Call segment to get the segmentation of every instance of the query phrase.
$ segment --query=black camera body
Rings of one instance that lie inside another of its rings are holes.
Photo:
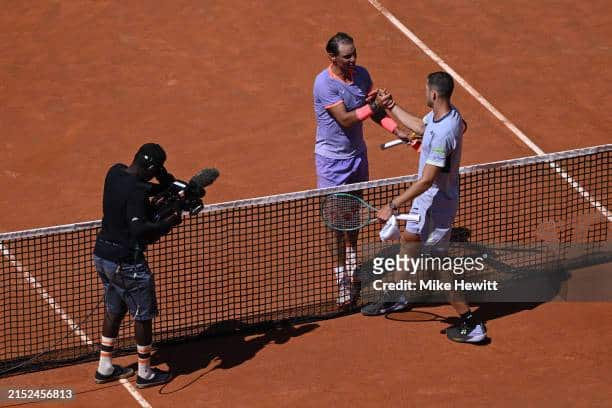
[[[151,198],[150,202],[152,209],[152,218],[153,222],[157,222],[168,217],[174,213],[179,214],[184,211],[193,216],[198,214],[203,210],[204,206],[202,199],[206,192],[204,188],[213,183],[219,175],[218,169],[211,168],[202,170],[192,178],[188,183],[181,180],[174,180],[165,190]]]
[[[192,191],[188,183],[180,180],[175,180],[168,188],[152,198],[151,201],[153,216],[152,218],[154,222],[158,222],[174,213],[180,213],[186,210],[192,216],[200,213],[204,206],[202,198],[205,194],[199,196]]]

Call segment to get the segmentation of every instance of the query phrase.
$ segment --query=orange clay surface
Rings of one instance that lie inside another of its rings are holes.
[[[98,1],[64,2],[43,0],[35,2],[8,1],[0,15],[0,184],[0,232],[100,219],[103,176],[113,162],[128,162],[143,142],[155,141],[167,148],[169,171],[186,180],[202,167],[217,166],[223,175],[205,196],[208,203],[315,188],[313,150],[315,125],[312,104],[312,79],[327,65],[324,44],[336,31],[346,31],[356,39],[360,64],[369,69],[376,86],[389,88],[399,103],[418,115],[424,114],[424,77],[439,68],[365,0],[222,1],[124,2]],[[141,392],[151,406],[259,406],[603,406],[609,404],[611,368],[609,346],[612,342],[612,307],[606,303],[551,303],[532,307],[487,307],[477,312],[487,319],[492,343],[479,347],[451,343],[438,331],[447,325],[440,321],[416,322],[351,316],[253,335],[215,338],[162,349],[153,362],[171,367],[178,375],[170,384]],[[608,2],[459,1],[383,0],[383,4],[546,152],[610,143],[612,99],[608,96],[612,75],[612,10]],[[463,165],[530,156],[534,154],[463,89],[457,86],[453,100],[470,125],[464,144]],[[129,393],[117,383],[100,387],[92,383],[96,362],[1,379],[0,387],[62,386],[75,389],[78,398],[68,406],[138,406]],[[372,179],[415,173],[417,155],[405,146],[382,152],[377,146],[391,137],[371,122],[365,125]],[[454,315],[449,306],[421,310],[446,317]],[[401,320],[421,320],[424,314],[406,313],[395,317]],[[135,363],[135,355],[116,359],[125,364]]]

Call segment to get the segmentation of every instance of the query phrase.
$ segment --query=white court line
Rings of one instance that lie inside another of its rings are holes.
[[[38,281],[27,271],[23,267],[23,266],[9,250],[0,241],[0,249],[3,255],[11,264],[23,277],[30,285],[47,303],[62,320],[66,323],[73,333],[79,337],[84,344],[91,345],[95,344],[86,334],[63,309]],[[131,385],[127,379],[121,379],[120,382],[139,404],[144,408],[153,408],[136,389]]]
[[[445,71],[452,75],[455,80],[470,94],[526,145],[539,156],[546,153],[487,100],[460,75],[422,41],[377,0],[368,0],[368,2],[380,12],[385,17],[399,30]],[[612,213],[600,202],[592,198],[590,194],[573,179],[567,173],[564,169],[551,162],[549,165],[569,184],[596,209],[606,217],[609,222],[612,222]]]
[[[124,387],[140,405],[141,407],[146,408],[152,408],[152,407],[139,391],[126,379],[120,379],[119,381]]]
[[[48,304],[60,317],[69,327],[74,333],[76,335],[80,337],[81,341],[88,345],[93,345],[93,342],[89,338],[58,304],[53,297],[51,297],[41,284],[28,272],[24,270],[21,264],[11,252],[0,242],[0,248],[4,257],[8,259],[11,264],[17,271],[23,275],[23,277],[30,285]]]
[[[525,144],[538,155],[542,155],[546,153],[537,145],[489,102],[474,88],[421,40],[377,0],[367,0],[373,6],[407,37],[444,70],[450,74],[459,84],[509,129]]]
[[[595,208],[607,218],[608,222],[612,222],[612,214],[603,204],[596,200],[591,198],[591,195],[577,182],[566,172],[560,167],[551,162],[549,165],[566,181],[583,197]]]

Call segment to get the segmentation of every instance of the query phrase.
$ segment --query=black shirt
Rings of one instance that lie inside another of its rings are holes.
[[[117,262],[138,262],[143,260],[147,244],[154,242],[162,235],[168,232],[170,228],[161,224],[152,224],[149,219],[149,197],[152,193],[153,184],[143,181],[136,176],[127,172],[127,167],[123,164],[115,164],[109,170],[106,176],[104,188],[102,229],[99,231],[94,250],[94,254],[102,258]]]

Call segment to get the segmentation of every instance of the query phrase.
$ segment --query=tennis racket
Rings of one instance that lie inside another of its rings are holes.
[[[398,138],[382,144],[380,145],[380,149],[384,150],[400,145],[404,144],[408,144],[412,147],[418,152],[420,152],[421,142],[420,137],[417,137],[416,133],[412,131],[410,139],[406,138]],[[463,129],[462,133],[466,132],[468,127],[467,122],[464,120],[462,121]]]
[[[421,142],[420,137],[417,137],[416,132],[411,132],[410,138],[398,138],[382,144],[380,146],[380,150],[385,150],[399,145],[406,144],[410,145],[414,149],[418,152],[420,152]]]
[[[378,209],[372,206],[360,198],[354,195],[346,193],[335,193],[325,197],[321,204],[321,215],[326,225],[330,228],[339,231],[351,231],[358,230],[379,220],[375,217]],[[410,214],[403,214],[396,216],[397,219],[418,222],[420,219],[420,215]]]

